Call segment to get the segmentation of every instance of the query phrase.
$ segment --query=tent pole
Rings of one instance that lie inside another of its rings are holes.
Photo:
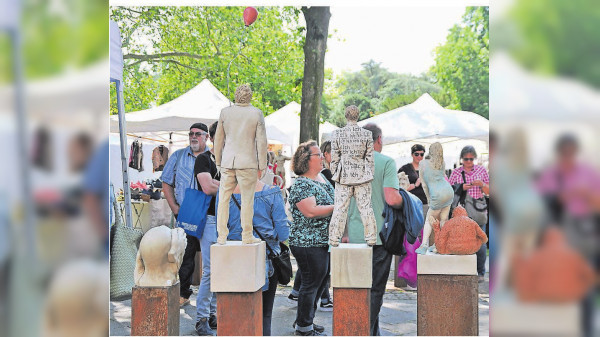
[[[127,142],[126,133],[126,129],[124,113],[123,94],[122,81],[118,80],[115,80],[117,97],[119,124],[120,146],[122,170],[125,213],[125,223],[127,227],[132,227],[131,203],[130,188],[128,173],[128,169],[126,153]]]

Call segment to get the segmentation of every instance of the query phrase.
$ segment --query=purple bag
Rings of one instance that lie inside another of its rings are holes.
[[[405,237],[403,241],[403,245],[406,252],[405,257],[399,262],[398,267],[398,276],[406,280],[407,284],[411,287],[417,287],[417,255],[414,251],[421,246],[421,242],[419,238],[415,240],[414,244],[410,244]]]

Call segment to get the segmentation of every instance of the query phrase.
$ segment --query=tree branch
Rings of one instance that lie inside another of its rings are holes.
[[[208,38],[212,43],[215,46],[216,50],[216,56],[220,55],[221,53],[219,48],[215,41],[212,39],[210,22],[209,21],[207,17],[206,21],[208,34]]]
[[[164,57],[170,57],[175,56],[192,58],[197,59],[204,59],[205,57],[201,55],[193,54],[186,52],[168,52],[164,53],[152,54],[145,55],[147,54],[127,54],[123,55],[123,59],[134,59],[146,61],[163,58]]]

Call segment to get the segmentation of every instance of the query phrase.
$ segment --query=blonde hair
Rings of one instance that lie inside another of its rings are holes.
[[[239,86],[236,90],[235,95],[235,103],[244,104],[249,104],[252,98],[252,91],[249,84],[244,84]]]
[[[441,144],[442,143],[436,142],[432,144],[431,144],[429,149],[430,161],[432,169],[438,170],[442,170],[445,169],[445,165],[443,155],[443,148]]]

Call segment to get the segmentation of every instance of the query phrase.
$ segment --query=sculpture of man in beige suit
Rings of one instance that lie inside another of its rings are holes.
[[[374,175],[373,141],[371,132],[357,125],[359,114],[358,108],[353,105],[346,108],[345,113],[347,124],[344,128],[333,130],[331,144],[331,159],[330,168],[333,175],[332,179],[336,182],[335,191],[335,205],[329,229],[329,244],[337,247],[345,229],[349,204],[352,196],[355,197],[364,227],[365,239],[368,245],[372,246],[376,244],[377,227],[371,202],[371,185]]]
[[[241,195],[241,211],[242,243],[249,244],[261,241],[253,236],[253,210],[255,185],[258,178],[258,171],[266,169],[267,161],[267,140],[263,112],[250,104],[252,93],[250,85],[241,85],[235,91],[235,105],[224,108],[221,112],[218,125],[214,139],[214,151],[216,164],[221,173],[217,217],[217,228],[218,234],[217,243],[225,244],[228,233],[227,225],[229,217],[229,201],[235,187],[239,184]]]

